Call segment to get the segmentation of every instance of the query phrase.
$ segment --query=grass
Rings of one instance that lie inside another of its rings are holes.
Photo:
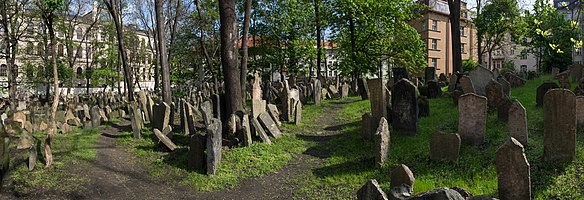
[[[164,149],[152,139],[154,137],[151,131],[144,129],[142,132],[142,139],[135,140],[131,138],[132,133],[125,133],[120,142],[129,148],[148,168],[149,173],[156,178],[162,178],[170,183],[180,179],[180,183],[187,185],[199,191],[210,191],[234,187],[241,181],[250,178],[272,173],[282,168],[292,159],[298,154],[306,150],[307,146],[304,141],[299,139],[294,134],[285,134],[280,138],[276,140],[272,139],[273,144],[269,145],[265,143],[255,142],[250,147],[235,148],[229,149],[223,148],[222,159],[215,176],[208,176],[199,171],[191,171],[187,169],[188,151],[187,143],[188,139],[180,133],[175,133],[173,140],[177,143],[178,149],[173,152],[169,152]]]
[[[73,128],[72,132],[65,134],[58,134],[54,136],[53,143],[53,152],[54,163],[52,169],[44,169],[44,155],[40,143],[36,145],[38,157],[35,170],[30,173],[28,169],[28,150],[20,150],[12,152],[11,163],[11,168],[9,178],[12,182],[12,190],[19,196],[25,196],[37,193],[41,194],[47,191],[59,193],[66,193],[84,191],[83,184],[90,180],[81,177],[69,170],[73,167],[96,157],[96,153],[95,144],[100,134],[98,129],[81,129]],[[43,133],[33,133],[35,138],[42,140],[47,136]],[[11,149],[16,149],[17,141],[11,143]]]
[[[508,139],[507,123],[497,121],[497,112],[489,112],[487,117],[486,144],[479,146],[462,145],[460,158],[458,162],[438,162],[429,160],[429,139],[431,134],[440,131],[452,133],[457,131],[458,108],[454,105],[449,97],[430,99],[430,116],[421,118],[419,122],[419,131],[417,136],[410,137],[391,134],[391,143],[389,159],[381,169],[374,168],[374,159],[372,143],[361,139],[361,115],[370,110],[369,101],[359,101],[346,105],[336,118],[348,123],[340,132],[340,135],[314,148],[330,152],[330,157],[326,159],[325,166],[315,169],[309,174],[294,181],[302,186],[296,195],[297,198],[326,199],[352,199],[356,197],[356,191],[369,179],[377,179],[384,191],[389,191],[389,175],[394,167],[403,163],[410,167],[416,178],[413,192],[417,193],[444,186],[449,187],[458,186],[469,190],[472,194],[497,196],[497,181],[495,164],[495,151]],[[583,130],[579,129],[577,139],[577,158],[571,163],[550,165],[543,162],[543,109],[535,107],[535,98],[536,88],[542,83],[549,79],[548,75],[535,80],[528,81],[526,85],[512,90],[512,98],[519,100],[527,110],[529,132],[529,144],[525,150],[531,169],[532,194],[537,199],[548,199],[552,198],[567,199],[581,199],[584,192],[584,139]],[[325,104],[307,108],[318,110],[328,106]],[[317,126],[308,122],[307,126]]]

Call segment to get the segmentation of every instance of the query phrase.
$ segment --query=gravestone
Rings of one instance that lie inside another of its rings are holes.
[[[313,97],[315,104],[320,104],[322,96],[322,86],[321,82],[317,79],[312,79],[314,80]]]
[[[458,76],[456,75],[450,75],[448,83],[449,83],[448,86],[448,92],[452,92],[456,90],[458,85],[460,85],[460,83],[458,81]]]
[[[142,110],[144,111],[144,122],[148,123],[149,121],[150,123],[150,114],[147,110],[147,101],[148,101],[146,97],[146,93],[143,91],[139,91],[138,94],[139,94],[139,98],[141,109]]]
[[[505,78],[510,84],[512,88],[524,86],[526,82],[526,80],[512,73],[508,72],[504,74]]]
[[[375,179],[371,179],[362,187],[358,190],[357,195],[357,199],[360,200],[388,200],[387,196],[381,188],[378,183]]]
[[[475,87],[472,80],[467,76],[465,75],[461,77],[460,78],[459,83],[460,87],[462,90],[463,94],[473,93],[477,93],[475,91]]]
[[[360,95],[363,101],[369,99],[370,95],[368,88],[369,88],[367,84],[367,80],[366,78],[362,78],[358,80],[358,90]]]
[[[141,121],[141,112],[136,102],[130,102],[129,106],[130,108],[129,112],[131,113],[131,124],[133,135],[134,138],[137,139],[141,137],[142,122]]]
[[[250,146],[253,142],[252,138],[251,127],[249,119],[249,115],[246,115],[242,112],[237,112],[238,116],[241,120],[241,127],[238,131],[238,137],[240,137],[242,142],[244,146]]]
[[[507,97],[504,97],[497,108],[497,113],[498,121],[503,122],[507,122],[509,118],[509,110],[513,102],[512,100]]]
[[[572,92],[566,89],[552,89],[545,94],[544,99],[544,162],[557,162],[570,161],[575,157],[576,147],[576,112],[574,108],[576,107],[576,97]]]
[[[430,139],[430,160],[447,161],[457,161],[460,153],[461,139],[459,135],[455,133],[454,134],[440,133],[433,133]]]
[[[281,133],[279,129],[276,124],[269,115],[268,113],[263,113],[259,115],[258,120],[267,132],[275,138],[279,138],[281,135]]]
[[[398,187],[399,186],[403,184],[410,186],[410,193],[413,192],[415,179],[413,174],[411,170],[406,165],[402,164],[400,164],[400,165],[393,169],[390,176],[390,188]]]
[[[425,70],[425,82],[432,81],[436,81],[436,68],[434,67],[426,67]]]
[[[372,117],[371,113],[366,113],[362,115],[362,138],[366,140],[371,140],[373,139],[372,134],[373,136],[372,129]]]
[[[92,127],[97,127],[101,125],[101,116],[99,112],[99,107],[97,106],[93,106],[91,109],[90,114],[91,112],[91,117]]]
[[[503,92],[503,95],[508,97],[510,96],[511,86],[511,85],[506,79],[502,78],[498,78],[497,81],[501,84]]]
[[[394,84],[395,84],[403,79],[408,79],[409,81],[409,74],[407,70],[407,68],[392,68],[393,76],[394,80]]]
[[[437,82],[432,80],[427,82],[428,98],[434,98],[438,97],[442,95],[442,90],[440,86],[439,86]]]
[[[379,125],[376,132],[374,137],[375,149],[375,164],[377,168],[381,168],[383,164],[386,160],[388,156],[389,152],[390,144],[390,139],[389,126],[387,120],[383,117],[379,120]]]
[[[286,80],[283,83],[283,87],[280,92],[280,99],[282,103],[282,116],[281,116],[283,121],[290,121],[291,117],[290,116],[292,115],[291,108],[292,107],[290,93],[290,89]]]
[[[582,77],[582,73],[583,67],[581,64],[577,64],[577,63],[572,65],[570,71],[572,79],[572,82],[576,82],[575,83],[579,82]]]
[[[560,73],[554,77],[559,81],[560,85],[560,87],[567,89],[570,89],[571,87],[570,81],[569,78],[569,71],[565,71],[561,73]]]
[[[165,127],[169,125],[170,121],[170,107],[167,103],[163,102],[154,105],[152,109],[153,109],[152,123],[152,128],[161,130]]]
[[[483,96],[486,95],[485,90],[486,85],[491,81],[491,79],[495,78],[493,72],[481,66],[477,66],[475,69],[469,72],[469,77],[472,81],[476,93]]]
[[[202,115],[204,121],[206,125],[208,125],[211,119],[212,118],[213,118],[212,104],[210,101],[206,101],[202,103],[200,107],[200,111]]]
[[[527,118],[526,111],[522,104],[518,101],[514,101],[511,105],[508,111],[509,115],[509,122],[508,126],[509,132],[509,136],[514,138],[518,141],[524,146],[527,146],[528,142],[528,135]]]
[[[222,140],[222,128],[221,121],[216,118],[212,118],[209,125],[207,127],[207,139],[206,143],[207,151],[207,161],[206,165],[207,169],[207,175],[215,175],[219,164],[221,160]]]
[[[251,125],[256,133],[257,133],[261,140],[266,143],[271,144],[271,141],[267,134],[265,132],[263,128],[260,124],[257,118],[252,118],[250,119]]]
[[[498,182],[498,190],[499,198],[504,199],[531,199],[530,166],[526,158],[523,145],[512,137],[496,151],[496,167]]]
[[[458,113],[459,113],[458,118],[459,121],[458,126],[458,131],[460,135],[462,142],[467,144],[478,145],[483,144],[485,139],[486,118],[487,110],[487,98],[483,96],[476,95],[471,93],[460,96],[458,107],[459,108]]]
[[[272,104],[268,104],[267,106],[268,110],[268,112],[267,112],[274,122],[276,122],[276,124],[279,128],[281,124],[281,123],[279,119],[280,113],[276,105]]]
[[[175,144],[166,136],[160,131],[159,130],[155,128],[153,131],[156,136],[166,147],[172,151],[173,151],[177,148]]]
[[[426,117],[430,115],[430,108],[428,99],[424,96],[419,96],[418,101],[418,105],[419,109],[418,114],[419,117]]]
[[[539,106],[543,106],[544,95],[550,90],[552,89],[559,88],[559,87],[556,83],[552,82],[547,82],[542,84],[537,88],[536,95],[536,105]]]
[[[416,135],[418,128],[418,94],[416,86],[408,80],[402,79],[394,85],[392,99],[392,123],[394,131],[401,135]]]
[[[576,110],[577,126],[580,127],[584,126],[584,96],[578,96],[576,99]]]
[[[252,86],[252,100],[261,100],[262,98],[262,91],[260,83],[261,76],[260,78],[259,73],[255,73],[254,76],[254,78]]]
[[[491,80],[485,87],[485,92],[487,99],[487,104],[489,109],[496,109],[499,105],[503,98],[504,98],[502,85],[498,82],[494,80]]]
[[[264,100],[257,100],[253,99],[252,102],[252,116],[255,118],[257,118],[261,113],[266,112],[266,101]]]
[[[374,78],[376,79],[371,79],[367,80],[370,102],[371,106],[372,120],[374,122],[379,122],[383,117],[387,117],[386,103],[385,94],[385,86],[382,78]]]
[[[453,102],[454,105],[458,105],[459,100],[460,96],[462,96],[464,93],[462,91],[458,90],[454,90],[451,94]]]
[[[302,113],[302,105],[301,101],[298,101],[296,104],[294,114],[295,118],[294,116],[295,121],[294,121],[296,126],[300,126],[299,125],[301,121]]]
[[[193,132],[195,133],[190,136],[189,144],[188,161],[188,168],[191,170],[203,171],[205,170],[206,160],[206,156],[205,152],[207,139],[206,140],[206,135],[203,131],[203,133],[197,132]]]
[[[341,87],[341,98],[345,98],[349,96],[349,85],[346,83],[344,83]]]
[[[435,189],[431,190],[415,195],[414,197],[408,198],[408,200],[465,200],[468,198],[465,198],[457,191],[456,190],[445,187]],[[491,198],[484,198],[472,197],[467,199],[470,200],[491,200]]]

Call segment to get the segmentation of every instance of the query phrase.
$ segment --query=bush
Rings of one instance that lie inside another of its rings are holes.
[[[462,63],[463,69],[463,71],[471,71],[475,69],[478,65],[479,64],[475,61],[471,59],[463,59]]]

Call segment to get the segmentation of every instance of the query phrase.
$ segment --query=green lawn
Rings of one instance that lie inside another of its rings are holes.
[[[356,191],[369,179],[377,179],[385,191],[389,191],[389,174],[394,167],[403,163],[410,167],[416,178],[414,189],[416,193],[444,186],[449,187],[457,186],[465,188],[473,194],[483,194],[497,196],[497,181],[495,165],[495,152],[508,138],[507,123],[497,122],[497,112],[489,112],[487,122],[487,144],[480,146],[474,146],[462,145],[460,159],[457,163],[429,161],[429,139],[431,134],[440,131],[452,133],[456,132],[458,109],[448,96],[436,99],[430,99],[430,116],[420,119],[418,135],[414,137],[400,136],[396,134],[391,134],[391,143],[389,159],[381,169],[374,168],[373,145],[369,142],[363,141],[360,136],[361,128],[361,115],[370,109],[369,101],[357,101],[346,106],[337,118],[349,123],[341,131],[342,135],[338,136],[323,144],[316,147],[331,152],[331,157],[327,159],[324,167],[313,170],[311,174],[296,181],[303,186],[297,193],[297,197],[302,198],[344,199],[356,197]],[[531,166],[532,193],[536,199],[547,199],[551,198],[572,199],[584,198],[584,181],[582,175],[584,171],[584,141],[583,130],[578,129],[577,158],[571,163],[556,165],[550,165],[542,162],[543,149],[543,109],[535,107],[536,88],[542,83],[549,79],[548,75],[529,82],[524,87],[512,89],[512,98],[518,99],[527,110],[529,131],[529,143],[525,151]]]

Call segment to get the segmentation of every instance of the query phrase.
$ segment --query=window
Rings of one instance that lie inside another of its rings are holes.
[[[432,20],[432,25],[431,30],[436,31],[438,31],[438,21],[436,20]]]
[[[7,65],[3,64],[1,65],[0,66],[0,76],[4,77],[7,76]]]
[[[465,44],[461,44],[461,52],[464,54],[466,54],[465,48]]]
[[[432,39],[431,43],[432,41],[431,48],[433,50],[438,50],[437,45],[437,41],[439,40],[435,39]]]
[[[78,78],[82,78],[83,70],[81,67],[78,67],[77,70],[77,76]]]
[[[466,36],[465,33],[465,29],[466,28],[462,27],[460,29],[460,35],[462,36]]]
[[[439,59],[435,58],[432,58],[431,61],[431,67],[437,68],[437,60]]]
[[[81,28],[78,28],[76,31],[76,38],[80,40],[83,38],[83,32]]]

